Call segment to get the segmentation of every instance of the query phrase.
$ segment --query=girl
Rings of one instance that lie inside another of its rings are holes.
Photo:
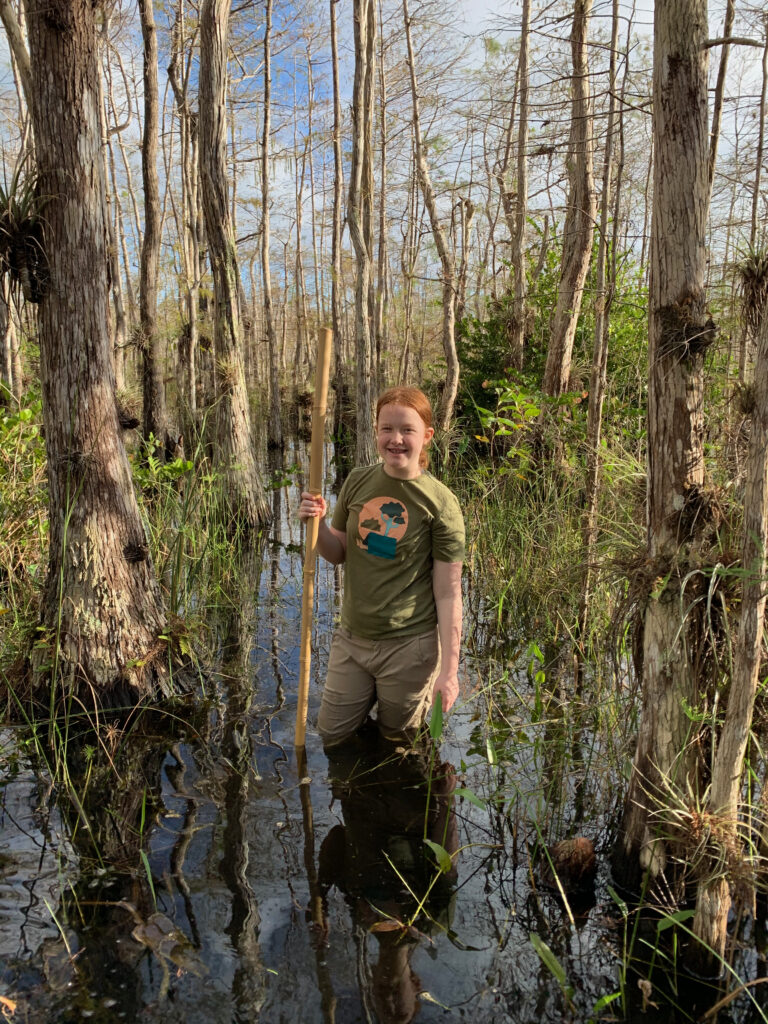
[[[330,527],[325,522],[326,500],[303,491],[298,516],[303,520],[320,515],[318,552],[332,564],[346,563],[341,625],[334,635],[317,727],[326,747],[346,740],[364,723],[373,704],[378,701],[378,725],[385,736],[413,738],[438,692],[447,711],[458,695],[458,668],[462,619],[461,572],[464,553],[464,524],[458,503],[451,491],[427,472],[427,449],[434,434],[430,402],[420,390],[412,387],[391,388],[379,398],[376,411],[376,441],[381,463],[353,470],[342,487]]]

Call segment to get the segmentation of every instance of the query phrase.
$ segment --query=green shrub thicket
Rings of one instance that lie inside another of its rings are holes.
[[[570,392],[553,399],[541,392],[552,311],[555,307],[560,264],[560,246],[552,243],[540,275],[529,283],[524,366],[520,371],[509,366],[509,332],[514,307],[510,293],[488,302],[485,317],[467,316],[460,325],[458,345],[463,378],[459,405],[460,457],[452,462],[451,479],[469,512],[476,577],[482,580],[486,625],[520,641],[539,639],[546,643],[564,632],[575,634],[585,564],[581,531],[585,498],[589,386],[594,330],[594,278],[588,281],[575,338]],[[612,611],[626,586],[615,566],[642,545],[644,533],[645,453],[645,402],[647,383],[647,291],[642,276],[629,258],[617,259],[617,279],[610,312],[608,382],[603,414],[599,516],[599,561],[604,571],[598,573],[591,630],[604,637]]]

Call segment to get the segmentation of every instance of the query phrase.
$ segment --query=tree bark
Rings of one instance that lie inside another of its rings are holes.
[[[41,194],[51,197],[45,213],[45,250],[49,257],[50,277],[40,308],[40,362],[50,499],[50,540],[49,571],[41,609],[42,631],[31,656],[37,685],[62,680],[63,693],[73,695],[89,707],[95,704],[129,706],[154,695],[158,684],[167,691],[165,614],[132,485],[130,469],[118,422],[110,341],[103,166],[101,154],[99,67],[93,5],[85,0],[28,0],[27,17],[32,65],[46,70],[35,77],[32,106]]]
[[[693,951],[698,970],[718,970],[724,954],[731,899],[727,869],[743,862],[745,856],[737,832],[744,760],[751,727],[759,676],[764,629],[766,598],[766,547],[768,543],[768,318],[763,318],[759,337],[754,384],[754,401],[746,473],[741,565],[744,572],[739,628],[732,678],[724,724],[717,745],[707,809],[717,827],[711,831],[718,838],[712,854],[713,869],[699,886],[693,930],[703,945]]]
[[[266,0],[264,46],[264,110],[261,159],[262,215],[261,247],[265,328],[269,362],[270,401],[269,408],[269,447],[279,450],[283,448],[278,353],[274,317],[270,260],[270,156],[271,124],[271,56],[272,0]]]
[[[403,0],[403,11],[413,110],[413,127],[417,172],[425,205],[429,214],[432,232],[442,267],[442,338],[446,364],[446,376],[437,417],[437,424],[440,430],[447,431],[450,425],[459,384],[459,365],[455,342],[456,275],[454,258],[439,217],[436,199],[429,172],[421,130],[419,102],[411,33],[411,20],[408,9],[407,0]]]
[[[142,145],[142,171],[145,217],[140,259],[139,310],[140,316],[139,344],[142,358],[143,434],[146,443],[150,435],[154,436],[156,449],[164,450],[167,431],[167,418],[160,345],[157,328],[157,277],[161,238],[162,222],[157,164],[159,120],[158,84],[157,77],[158,58],[157,37],[154,19],[153,0],[138,0],[143,42],[143,73],[144,119]]]
[[[644,871],[654,880],[664,871],[675,830],[662,820],[665,806],[685,798],[686,786],[697,787],[693,745],[688,743],[691,722],[686,710],[697,705],[697,693],[708,684],[700,674],[703,636],[700,605],[694,604],[696,573],[689,574],[692,549],[704,537],[713,515],[704,485],[703,434],[703,359],[716,330],[705,309],[706,235],[708,200],[707,0],[680,0],[676,4],[656,3],[654,30],[654,199],[652,216],[649,317],[648,478],[648,592],[643,631],[642,708],[638,739],[615,866],[624,883],[635,889]]]
[[[379,137],[380,141],[378,211],[378,243],[374,324],[376,376],[375,381],[377,391],[382,391],[384,386],[383,371],[383,358],[388,346],[387,314],[389,302],[387,244],[387,204],[388,200],[387,183],[387,161],[388,157],[387,138],[387,86],[384,63],[384,39],[381,4],[379,0],[379,29],[380,43],[378,69],[379,97]]]
[[[296,157],[296,247],[293,279],[295,292],[296,322],[296,344],[293,371],[295,384],[307,379],[306,370],[310,362],[308,325],[303,255],[303,218],[304,192],[307,158],[310,142],[309,136],[305,136],[301,161],[298,157],[298,102],[294,103],[294,150]]]
[[[715,90],[710,138],[708,177],[710,201],[715,172],[722,117],[726,76],[730,47],[728,43],[723,43]],[[730,37],[735,17],[735,0],[727,0],[723,34],[724,39]]]
[[[184,279],[186,322],[182,326],[180,345],[180,361],[183,368],[182,393],[186,402],[189,425],[195,424],[197,413],[197,362],[199,335],[200,237],[202,233],[197,152],[198,136],[197,117],[190,108],[188,97],[189,76],[192,60],[189,56],[183,78],[179,74],[185,58],[186,40],[183,0],[178,1],[171,37],[171,57],[168,69],[168,77],[174,94],[180,126],[181,172],[181,215],[178,222]]]
[[[762,62],[762,77],[761,92],[758,116],[758,138],[756,155],[755,176],[753,188],[752,205],[750,227],[750,247],[753,251],[756,245],[759,216],[759,202],[761,195],[761,179],[764,149],[766,110],[766,100],[768,92],[768,15],[766,15],[763,22],[764,36],[764,42]]]
[[[513,316],[510,334],[510,356],[513,367],[522,370],[524,354],[526,307],[525,233],[528,201],[528,121],[529,113],[528,96],[530,16],[530,0],[522,0],[522,20],[518,69],[519,89],[519,118],[517,164],[517,194],[511,257],[514,276],[514,293]]]
[[[460,323],[464,316],[466,301],[466,290],[471,249],[471,236],[475,210],[474,203],[468,198],[459,200],[458,208],[461,231],[461,260],[457,275],[456,302],[456,321]]]
[[[331,316],[334,352],[332,386],[334,393],[334,437],[339,444],[345,443],[345,406],[348,397],[347,376],[344,365],[341,298],[342,286],[342,265],[341,261],[343,182],[343,165],[341,145],[341,108],[336,11],[337,0],[329,1],[333,96],[333,133],[334,177],[333,188],[331,274]]]
[[[113,171],[112,149],[109,142],[105,103],[101,100],[100,105],[101,126],[102,130],[106,212],[106,226],[108,234],[108,256],[110,269],[111,287],[115,317],[112,345],[117,390],[122,390],[125,386],[125,357],[127,342],[127,322],[124,304],[119,259],[116,212],[112,210],[115,193],[113,173],[108,178],[107,171]],[[111,188],[109,178],[113,179]]]
[[[216,354],[214,372],[217,386],[215,466],[218,472],[222,512],[229,530],[253,529],[269,521],[269,511],[257,470],[243,366],[238,305],[238,266],[227,193],[226,112],[227,58],[230,0],[204,0],[201,12],[199,91],[199,153],[202,200],[213,279],[214,301],[214,339]]]
[[[559,396],[568,389],[574,341],[591,254],[596,212],[593,166],[593,123],[587,51],[587,36],[592,0],[575,0],[571,44],[573,67],[571,129],[568,158],[569,191],[563,238],[562,268],[556,308],[553,318],[543,383],[543,391],[550,396]]]
[[[584,570],[579,619],[579,638],[582,645],[586,638],[597,534],[602,414],[605,394],[609,333],[609,315],[611,295],[606,284],[609,215],[611,208],[611,191],[616,113],[617,56],[619,20],[619,0],[613,0],[609,80],[609,105],[603,167],[598,250],[597,256],[594,336],[587,423],[587,474],[585,490],[585,510],[582,529],[584,554]]]
[[[12,0],[0,0],[0,18],[6,31],[9,47],[13,55],[27,108],[31,110],[31,98],[34,92],[34,83],[29,54]]]
[[[14,341],[13,334],[13,322],[11,314],[9,289],[7,280],[7,276],[4,272],[0,277],[0,408],[6,407],[14,395],[14,377],[12,351]]]
[[[367,465],[375,462],[375,448],[373,442],[371,376],[372,353],[369,297],[371,274],[371,253],[368,245],[366,209],[370,204],[370,196],[364,194],[366,180],[365,167],[370,165],[372,122],[372,98],[370,94],[375,46],[375,15],[373,11],[373,0],[354,0],[355,67],[352,110],[353,132],[347,217],[351,239],[355,252],[357,268],[355,295],[356,333],[356,386],[357,422],[356,461],[358,465]]]

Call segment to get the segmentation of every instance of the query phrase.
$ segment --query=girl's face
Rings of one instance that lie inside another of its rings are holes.
[[[396,404],[387,404],[380,411],[376,428],[377,450],[383,460],[385,472],[390,476],[402,479],[411,479],[419,476],[421,472],[419,460],[422,450],[429,442],[434,434],[433,428],[427,427],[417,412],[410,407]]]

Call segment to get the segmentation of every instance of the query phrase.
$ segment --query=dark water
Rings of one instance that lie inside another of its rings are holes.
[[[275,493],[276,528],[267,547],[253,555],[210,620],[218,639],[219,671],[205,683],[214,708],[201,727],[148,723],[117,749],[107,785],[88,780],[80,809],[33,771],[9,732],[2,739],[5,776],[0,837],[0,956],[4,964],[0,993],[15,1004],[15,1021],[338,1022],[471,1021],[475,1024],[600,1019],[662,1021],[696,1018],[681,981],[672,1011],[659,996],[660,970],[642,969],[652,986],[644,994],[631,971],[624,980],[624,1000],[607,998],[620,991],[628,934],[603,861],[621,789],[596,767],[595,740],[565,720],[544,721],[525,673],[509,676],[518,696],[497,704],[490,688],[510,667],[468,658],[466,694],[448,720],[441,742],[414,753],[381,744],[372,732],[328,761],[313,728],[338,595],[338,577],[323,565],[318,578],[306,762],[298,762],[293,746],[301,589],[300,532],[286,505],[296,506],[298,481]],[[594,839],[601,861],[595,894],[569,905],[537,883],[530,856],[537,843],[577,832]],[[719,1019],[762,1019],[744,999]],[[538,935],[556,960],[555,970],[533,946],[530,934]],[[437,868],[441,848],[451,855],[449,871]]]

